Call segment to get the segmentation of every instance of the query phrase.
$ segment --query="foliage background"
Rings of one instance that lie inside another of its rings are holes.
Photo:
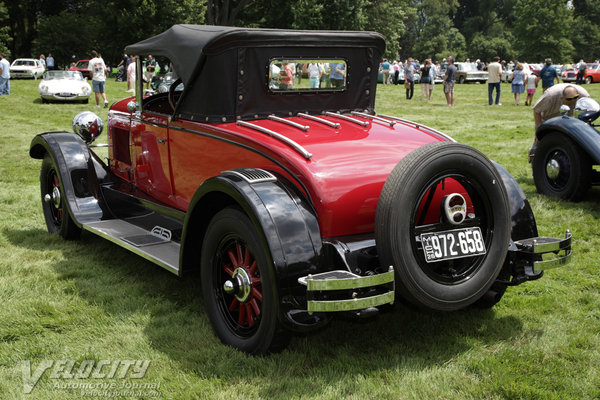
[[[87,59],[92,48],[100,51],[108,63],[117,64],[125,46],[161,32],[176,23],[183,23],[304,29],[373,30],[386,36],[388,58],[405,60],[409,55],[421,60],[427,57],[438,59],[452,55],[461,60],[467,58],[489,61],[495,54],[506,60],[516,58],[530,62],[542,62],[545,57],[552,57],[557,63],[569,63],[582,58],[588,62],[600,58],[600,2],[596,0],[300,0],[282,2],[278,0],[30,0],[0,1],[0,51],[8,51],[9,58],[37,56],[51,52],[60,65],[68,65],[72,55],[79,59]]]

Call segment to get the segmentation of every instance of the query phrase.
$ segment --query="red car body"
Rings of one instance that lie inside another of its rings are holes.
[[[69,68],[69,70],[73,71],[77,71],[81,72],[84,77],[84,78],[91,79],[91,71],[88,70],[88,65],[90,60],[78,60],[75,66]]]
[[[283,348],[290,331],[302,332],[319,328],[338,313],[367,317],[399,296],[418,306],[438,310],[456,310],[475,303],[488,308],[500,300],[507,287],[540,278],[546,268],[565,264],[570,259],[570,233],[564,239],[538,238],[535,220],[525,195],[507,171],[478,152],[427,126],[374,112],[378,67],[385,48],[384,37],[374,32],[288,31],[188,25],[176,25],[164,33],[126,47],[127,54],[137,55],[137,96],[116,102],[107,113],[109,161],[106,165],[93,151],[92,143],[101,131],[102,120],[90,113],[80,113],[72,123],[77,133],[51,132],[34,137],[29,155],[43,160],[41,173],[42,205],[48,230],[74,240],[83,229],[111,241],[176,274],[199,269],[205,305],[215,333],[226,344],[251,353],[263,353]],[[178,78],[166,93],[143,92],[141,59],[149,53],[169,59]],[[306,70],[309,78],[281,79],[283,69],[294,70]],[[563,254],[553,260],[540,261],[544,253]]]

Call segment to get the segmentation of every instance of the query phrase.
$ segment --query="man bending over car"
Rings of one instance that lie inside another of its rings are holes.
[[[582,97],[589,97],[587,90],[577,85],[563,83],[552,86],[546,90],[533,107],[533,112],[536,130],[544,122],[550,119],[561,115],[560,108],[563,104],[570,107],[569,115],[571,115],[578,99]],[[537,136],[529,153],[529,160],[532,161],[537,143]]]

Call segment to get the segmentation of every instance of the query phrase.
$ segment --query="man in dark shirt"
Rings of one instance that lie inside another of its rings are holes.
[[[555,78],[559,84],[560,80],[557,70],[552,66],[552,61],[550,58],[546,58],[545,65],[541,70],[538,77],[536,77],[536,86],[540,79],[542,82],[542,86],[543,92],[554,85]]]
[[[447,59],[448,65],[446,69],[444,80],[443,79],[444,91],[447,102],[447,106],[454,106],[454,86],[457,68],[454,64],[454,58],[451,56]]]

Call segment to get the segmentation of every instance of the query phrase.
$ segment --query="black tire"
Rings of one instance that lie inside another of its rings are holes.
[[[67,207],[63,189],[58,170],[54,161],[49,154],[46,154],[42,163],[40,175],[40,180],[42,207],[48,232],[53,233],[57,233],[67,240],[75,240],[79,238],[81,234],[81,229],[75,222],[71,216]]]
[[[571,139],[565,135],[552,131],[539,140],[532,163],[533,177],[538,192],[550,196],[572,201],[580,201],[591,185],[592,167],[591,159],[585,151]]]
[[[251,354],[264,354],[281,350],[286,346],[289,340],[289,334],[281,329],[278,319],[279,306],[276,291],[276,284],[272,270],[269,266],[272,265],[268,251],[263,247],[260,234],[246,214],[235,208],[226,208],[215,215],[208,226],[202,247],[201,266],[202,291],[207,312],[215,334],[225,344]],[[252,282],[250,292],[245,299],[241,291],[234,293],[227,293],[224,288],[225,281],[234,281],[232,277],[234,271],[250,277]]]
[[[593,81],[591,76],[589,76],[585,78],[585,83],[587,84],[591,84]]]
[[[507,193],[499,174],[491,162],[479,151],[461,144],[449,142],[437,142],[422,147],[408,154],[394,169],[385,182],[377,207],[375,225],[376,245],[382,265],[393,265],[396,272],[397,291],[400,296],[417,306],[435,310],[457,310],[474,303],[487,293],[501,271],[508,249],[511,227]],[[485,254],[428,263],[425,257],[420,234],[431,232],[444,232],[466,226],[479,227],[486,250]],[[445,188],[449,191],[468,194],[464,197],[472,204],[464,221],[456,226],[442,219],[442,199],[435,191]],[[428,194],[433,187],[433,196]]]
[[[465,82],[465,78],[464,76],[460,76],[459,80],[459,84],[464,84]]]

